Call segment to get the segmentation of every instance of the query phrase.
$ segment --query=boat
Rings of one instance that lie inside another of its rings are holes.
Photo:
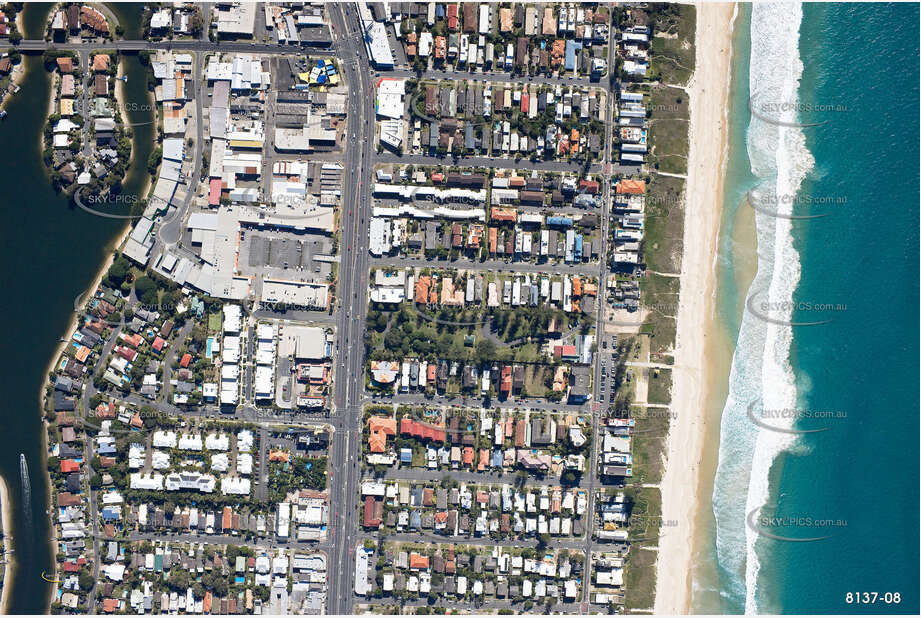
[[[124,75],[125,76],[115,78],[127,83],[128,79],[127,75]]]
[[[5,119],[7,116],[7,112],[6,110],[2,110],[1,112],[0,110],[0,119]]]

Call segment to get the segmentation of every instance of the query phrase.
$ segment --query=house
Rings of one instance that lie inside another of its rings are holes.
[[[435,426],[409,419],[403,418],[400,422],[400,434],[404,436],[410,436],[425,441],[445,442],[445,430],[443,426]]]
[[[102,97],[108,97],[108,81],[106,75],[98,74],[94,76],[94,92],[95,96]]]
[[[379,416],[372,416],[369,420],[369,445],[371,453],[386,453],[386,448],[387,436],[396,436],[396,419]],[[444,440],[442,431],[442,442]]]
[[[383,502],[376,501],[373,496],[366,496],[365,499],[363,514],[363,526],[367,528],[379,528],[382,522],[383,506]]]
[[[428,570],[429,566],[429,559],[427,556],[423,556],[412,551],[409,558],[409,566],[410,570]]]
[[[106,54],[97,54],[93,56],[92,68],[93,72],[105,72],[109,70],[110,57]]]

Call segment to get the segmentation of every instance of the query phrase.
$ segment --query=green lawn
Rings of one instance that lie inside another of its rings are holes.
[[[671,397],[672,377],[670,369],[650,369],[647,403],[669,405],[671,401]],[[658,372],[658,376],[656,378],[656,372]]]
[[[659,9],[654,13],[653,34],[651,46],[651,75],[666,83],[681,85],[687,84],[695,66],[695,49],[694,42],[696,26],[696,8],[692,5],[662,4],[655,6]],[[669,36],[654,36],[657,34],[665,34]]]
[[[661,496],[658,488],[642,488],[637,490],[631,489],[627,492],[634,502],[631,514],[631,523],[629,531],[631,540],[631,549],[627,559],[624,577],[625,599],[626,609],[647,609],[653,606],[655,594],[657,552],[645,548],[658,546],[658,537],[661,521]]]
[[[651,91],[648,104],[649,115],[649,143],[653,146],[649,160],[653,167],[663,172],[683,174],[687,173],[687,159],[689,147],[689,116],[688,97],[684,90],[667,87],[656,87]]]
[[[650,336],[650,360],[657,362],[667,361],[662,355],[670,356],[674,348],[676,325],[675,315],[677,311],[678,294],[680,286],[680,280],[676,277],[667,277],[653,274],[649,274],[641,284],[641,296],[645,305],[651,308],[640,331]]]
[[[678,273],[681,267],[681,253],[683,248],[684,218],[684,180],[680,178],[656,175],[648,186],[644,242],[644,258],[649,269],[659,272]]]

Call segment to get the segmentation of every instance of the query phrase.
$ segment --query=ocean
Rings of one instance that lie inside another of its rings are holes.
[[[720,429],[720,452],[712,499],[715,529],[712,537],[720,600],[701,594],[697,611],[805,613],[918,613],[918,388],[915,346],[918,339],[918,94],[919,13],[917,5],[783,3],[745,6],[736,23],[730,117],[731,133],[725,192],[727,209],[754,208],[758,246],[757,272],[748,291],[734,288],[734,267],[721,241],[719,316],[736,342]]]

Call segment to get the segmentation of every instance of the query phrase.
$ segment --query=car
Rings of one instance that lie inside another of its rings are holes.
[[[602,347],[603,349],[607,349],[607,341],[603,341],[602,343]]]

